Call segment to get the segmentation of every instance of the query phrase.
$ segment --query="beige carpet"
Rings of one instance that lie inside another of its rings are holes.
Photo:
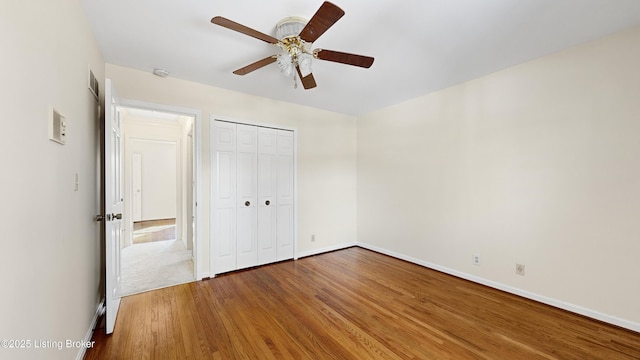
[[[122,277],[121,292],[123,296],[194,281],[193,264],[191,251],[187,250],[183,242],[179,240],[165,240],[131,245],[121,250],[121,265]]]

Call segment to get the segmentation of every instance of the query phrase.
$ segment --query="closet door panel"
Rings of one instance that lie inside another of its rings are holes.
[[[277,135],[277,211],[276,216],[277,220],[276,224],[277,248],[277,260],[279,261],[293,258],[294,252],[294,197],[295,193],[294,184],[294,140],[292,131],[278,130]]]
[[[260,265],[277,261],[276,234],[276,212],[277,170],[276,154],[277,150],[277,130],[269,128],[261,128],[258,128],[258,264]]]
[[[240,269],[257,265],[257,127],[253,126],[237,124],[237,171],[236,186],[237,194],[236,199],[237,213],[237,222],[236,226],[237,236],[237,268]]]
[[[214,203],[212,228],[214,241],[212,246],[213,254],[213,273],[220,273],[235,270],[236,266],[236,124],[214,121],[214,142],[215,150],[214,154],[215,178],[213,195]]]

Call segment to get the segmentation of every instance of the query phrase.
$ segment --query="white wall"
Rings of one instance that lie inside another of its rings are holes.
[[[176,142],[136,139],[130,139],[127,145],[132,154],[137,153],[141,155],[142,163],[141,167],[142,187],[142,221],[152,220],[169,219],[176,217],[177,209],[177,185],[176,180],[177,174],[177,163],[178,151]]]
[[[200,239],[204,240],[198,249],[198,273],[202,276],[208,276],[209,272],[209,151],[209,117],[211,113],[221,118],[295,128],[298,136],[298,216],[299,222],[297,255],[305,255],[354,243],[356,232],[356,165],[356,121],[355,117],[263,98],[172,78],[161,78],[146,72],[106,64],[107,76],[113,79],[121,98],[199,110],[203,118],[200,133],[195,136],[201,136],[202,192],[199,203],[203,211]],[[316,234],[316,242],[311,242],[311,234]]]
[[[368,246],[482,281],[543,298],[640,331],[640,226],[640,70],[640,28],[555,54],[363,116],[358,122],[358,207],[358,241]],[[525,277],[515,275],[515,263],[526,264]],[[472,265],[472,254],[481,255],[481,266]]]
[[[78,353],[78,349],[34,349],[33,341],[44,340],[63,341],[84,339],[90,327],[101,294],[99,225],[92,219],[99,211],[98,183],[99,129],[97,117],[98,104],[87,88],[89,65],[98,79],[104,79],[104,61],[90,30],[79,2],[74,0],[36,0],[32,1],[0,1],[0,132],[4,135],[0,145],[2,173],[0,177],[0,217],[2,225],[2,237],[0,253],[0,280],[3,294],[0,298],[0,339],[17,339],[32,340],[32,350],[10,350],[0,348],[0,358],[23,359],[73,359]],[[50,106],[57,108],[67,119],[67,144],[63,146],[48,140],[48,111]],[[79,188],[75,191],[75,173],[79,178]],[[100,81],[101,91],[104,81]]]
[[[123,130],[125,142],[124,151],[124,191],[127,205],[124,214],[125,224],[131,224],[133,217],[132,160],[134,152],[142,155],[142,220],[152,220],[176,218],[178,238],[187,241],[182,236],[182,229],[186,227],[182,222],[185,217],[182,201],[184,201],[182,173],[184,164],[184,155],[185,138],[183,126],[180,121],[145,118],[140,117],[125,108],[121,111],[124,126]],[[132,243],[132,230],[130,226],[125,229],[126,247]]]

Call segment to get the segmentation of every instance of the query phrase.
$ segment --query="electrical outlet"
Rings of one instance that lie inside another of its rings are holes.
[[[516,264],[516,274],[522,276],[526,275],[525,274],[525,265],[523,264]]]
[[[478,265],[479,267],[480,263],[480,255],[478,254],[474,254],[473,257],[473,263],[474,265]]]

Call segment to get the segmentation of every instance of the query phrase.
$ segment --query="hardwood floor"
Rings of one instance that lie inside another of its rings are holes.
[[[88,350],[85,359],[640,359],[640,334],[615,327],[360,248],[348,249],[229,274],[210,279],[127,297],[122,300],[114,334],[106,337],[101,329],[94,334],[95,347]]]

